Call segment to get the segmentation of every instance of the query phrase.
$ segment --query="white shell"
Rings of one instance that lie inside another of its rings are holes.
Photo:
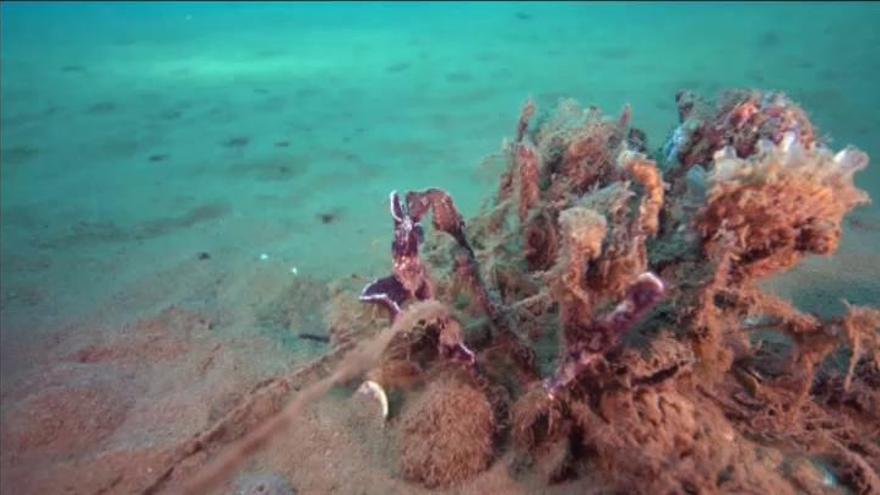
[[[358,389],[358,393],[364,394],[374,398],[379,401],[381,408],[382,416],[383,420],[387,419],[389,412],[389,407],[387,395],[381,385],[376,382],[369,380],[362,383]]]

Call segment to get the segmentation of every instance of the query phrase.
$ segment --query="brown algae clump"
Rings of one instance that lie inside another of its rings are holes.
[[[493,455],[493,438],[495,430],[495,422],[492,407],[484,394],[472,386],[456,381],[447,379],[430,384],[420,398],[408,408],[401,420],[399,444],[402,474],[408,479],[422,482],[429,487],[445,486],[466,480],[488,467]]]

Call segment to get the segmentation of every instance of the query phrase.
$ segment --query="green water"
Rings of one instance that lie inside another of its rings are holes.
[[[657,148],[677,122],[673,96],[682,87],[711,95],[728,86],[780,89],[802,103],[836,148],[851,143],[880,158],[880,4],[586,3],[448,3],[426,4],[285,3],[31,4],[2,4],[2,312],[4,341],[87,318],[99,322],[121,321],[171,303],[229,308],[270,298],[294,276],[325,280],[347,275],[374,276],[387,272],[390,228],[386,205],[388,191],[438,186],[449,190],[467,215],[475,215],[483,198],[496,187],[496,179],[478,165],[514,132],[520,105],[531,95],[544,110],[566,96],[615,114],[628,102],[634,107],[634,124],[648,132],[650,147]],[[870,299],[878,294],[877,285],[860,275],[862,264],[877,266],[878,210],[874,206],[859,213],[865,231],[848,236],[842,249],[854,279],[841,278],[828,298]],[[880,197],[880,166],[874,165],[858,177],[859,185]],[[820,261],[814,269],[837,274],[839,266]]]

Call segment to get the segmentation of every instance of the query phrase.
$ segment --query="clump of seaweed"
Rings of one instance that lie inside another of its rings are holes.
[[[501,459],[512,459],[518,473],[530,469],[549,483],[605,483],[610,491],[818,493],[829,489],[817,466],[829,469],[835,481],[858,493],[880,492],[876,420],[880,377],[880,310],[850,306],[845,314],[823,320],[760,288],[758,282],[794,267],[808,255],[833,255],[840,241],[844,216],[869,198],[852,180],[868,163],[867,155],[850,146],[835,154],[822,143],[804,111],[783,94],[733,90],[713,106],[688,91],[677,94],[681,124],[658,153],[647,155],[645,133],[634,127],[629,106],[614,120],[566,99],[552,115],[541,114],[530,100],[520,114],[514,139],[502,146],[507,165],[496,194],[466,223],[447,192],[434,188],[389,196],[393,228],[391,275],[366,284],[360,301],[379,304],[393,324],[386,332],[362,331],[363,319],[335,318],[330,332],[334,342],[370,342],[370,360],[358,362],[363,391],[380,401],[387,434],[397,436],[400,465],[406,478],[433,487],[465,482]],[[348,307],[355,296],[343,290],[334,295],[338,307]],[[426,236],[421,222],[430,212],[438,236]],[[357,375],[350,366],[320,389]]]
[[[728,92],[714,111],[688,92],[677,95],[683,126],[693,128],[686,140],[675,133],[659,165],[637,148],[644,134],[633,130],[628,106],[619,118],[607,121],[597,109],[582,110],[572,101],[563,101],[554,117],[536,117],[535,103],[528,102],[521,113],[515,140],[504,147],[510,164],[495,199],[466,227],[460,216],[436,229],[450,233],[468,254],[470,277],[453,283],[459,272],[448,258],[436,257],[425,273],[452,273],[437,279],[436,293],[452,301],[477,295],[485,314],[461,314],[455,328],[470,328],[461,339],[471,339],[478,366],[471,370],[475,380],[504,388],[513,445],[543,469],[551,482],[578,477],[578,466],[592,462],[617,488],[638,489],[656,485],[677,492],[717,482],[732,489],[766,489],[791,483],[783,466],[765,466],[759,479],[732,466],[754,458],[757,445],[746,439],[759,424],[763,435],[801,428],[804,437],[788,436],[794,446],[821,455],[802,440],[812,435],[796,419],[807,403],[818,372],[836,350],[846,348],[852,352],[840,385],[850,390],[856,365],[865,358],[876,362],[877,323],[874,309],[852,308],[849,315],[829,322],[801,313],[789,304],[757,289],[757,281],[793,267],[808,254],[833,254],[840,240],[842,217],[869,198],[853,185],[853,175],[867,165],[867,155],[851,147],[835,154],[816,141],[814,128],[803,111],[782,94],[753,92]],[[764,329],[791,337],[794,357],[776,367],[779,376],[773,381],[755,369],[760,349],[753,346],[756,321]],[[492,326],[502,326],[535,354],[534,360],[504,358]],[[758,414],[741,406],[730,421],[732,407],[747,396],[769,410]],[[442,204],[454,211],[450,196],[444,193]],[[414,346],[397,356],[417,356]],[[427,251],[439,249],[440,243],[428,241]],[[555,458],[549,469],[541,457]]]
[[[483,392],[471,385],[452,379],[446,378],[435,381],[428,385],[424,393],[405,413],[401,420],[399,445],[402,474],[408,479],[421,482],[430,487],[443,486],[464,481],[483,470],[490,464],[494,450],[495,421],[492,406]]]

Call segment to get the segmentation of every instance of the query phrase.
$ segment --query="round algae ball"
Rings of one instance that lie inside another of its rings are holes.
[[[406,410],[402,419],[402,429],[399,439],[401,470],[406,479],[423,482],[428,487],[445,486],[468,479],[487,468],[492,460],[495,421],[491,405],[484,393],[467,384],[446,380],[431,383],[417,402]]]

